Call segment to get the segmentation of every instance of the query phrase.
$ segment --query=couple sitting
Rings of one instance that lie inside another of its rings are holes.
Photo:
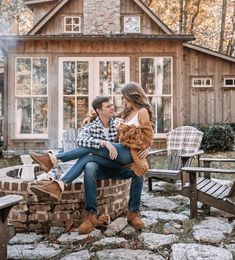
[[[138,84],[132,82],[125,85],[121,90],[124,101],[124,109],[122,113],[124,123],[117,127],[114,117],[115,113],[114,108],[110,101],[110,97],[102,96],[96,97],[92,103],[92,107],[97,114],[97,118],[86,125],[81,130],[78,137],[78,147],[66,152],[62,152],[57,154],[49,153],[41,155],[33,152],[30,153],[31,157],[47,172],[60,160],[64,162],[71,160],[78,159],[74,165],[60,177],[58,181],[53,181],[48,184],[31,186],[31,190],[39,196],[46,193],[50,195],[53,200],[60,200],[65,185],[72,182],[84,171],[85,210],[88,212],[84,221],[77,230],[81,233],[90,233],[98,224],[97,220],[96,181],[109,178],[114,179],[127,179],[132,178],[128,208],[127,219],[129,224],[135,228],[139,229],[145,226],[139,215],[140,202],[143,185],[143,175],[148,169],[146,157],[153,140],[153,130],[152,126],[153,118],[153,114],[144,91]],[[119,143],[115,143],[118,139]]]

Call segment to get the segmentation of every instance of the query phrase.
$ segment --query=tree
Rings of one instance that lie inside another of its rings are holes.
[[[224,41],[224,37],[225,23],[226,14],[227,4],[227,0],[223,0],[222,3],[222,10],[221,25],[220,33],[219,48],[219,52],[223,52]]]
[[[30,10],[28,9],[23,0],[1,0],[0,3],[0,34],[25,34],[32,26],[32,14]]]
[[[228,44],[226,54],[231,56],[235,56],[235,2],[234,0],[233,14],[233,18],[232,27],[231,34]]]
[[[179,6],[180,11],[179,22],[179,31],[182,35],[183,31],[183,16],[184,4],[184,0],[179,0],[180,8]]]

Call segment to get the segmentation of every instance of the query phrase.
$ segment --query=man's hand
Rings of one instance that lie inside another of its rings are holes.
[[[101,142],[101,146],[104,147],[106,147],[109,151],[109,155],[110,159],[114,160],[115,159],[116,159],[118,154],[117,150],[110,142],[102,140],[104,141]]]
[[[144,149],[146,150],[140,150],[138,153],[139,158],[141,159],[146,158],[149,152],[149,148]]]

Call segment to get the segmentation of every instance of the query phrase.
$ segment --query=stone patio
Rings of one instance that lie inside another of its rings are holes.
[[[71,260],[76,259],[83,260],[92,259],[104,260],[117,259],[140,260],[144,259],[149,260],[162,260],[166,259],[175,260],[192,260],[196,259],[217,260],[230,260],[235,259],[235,218],[223,212],[213,209],[212,208],[210,216],[204,216],[199,210],[199,218],[195,220],[189,219],[189,200],[178,194],[179,186],[177,185],[172,186],[172,191],[169,192],[169,185],[161,182],[154,186],[154,193],[148,193],[145,186],[142,197],[142,209],[141,213],[146,226],[144,230],[140,231],[136,231],[127,224],[126,218],[121,217],[112,222],[106,230],[94,230],[90,235],[80,235],[76,232],[67,233],[65,228],[51,227],[49,234],[41,233],[19,233],[9,242],[8,251],[8,255],[10,259],[56,259]],[[171,195],[163,195],[165,185],[167,185],[167,190]],[[160,188],[161,192],[157,192]]]

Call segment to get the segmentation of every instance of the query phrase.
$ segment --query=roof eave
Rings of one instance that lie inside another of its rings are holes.
[[[127,40],[125,39],[132,40],[175,40],[184,42],[191,41],[195,39],[194,36],[190,35],[165,34],[161,35],[151,35],[125,34],[102,35],[78,35],[70,34],[72,35],[65,34],[61,35],[14,35],[16,36],[8,35],[0,35],[0,40],[11,41],[17,41],[15,40],[24,41],[46,40],[44,41],[53,40],[63,40],[61,41],[70,40],[115,40]]]
[[[232,57],[222,53],[217,52],[201,46],[190,43],[183,43],[183,46],[188,48],[202,52],[206,54],[214,56],[220,58],[230,61],[235,62],[235,57]]]

